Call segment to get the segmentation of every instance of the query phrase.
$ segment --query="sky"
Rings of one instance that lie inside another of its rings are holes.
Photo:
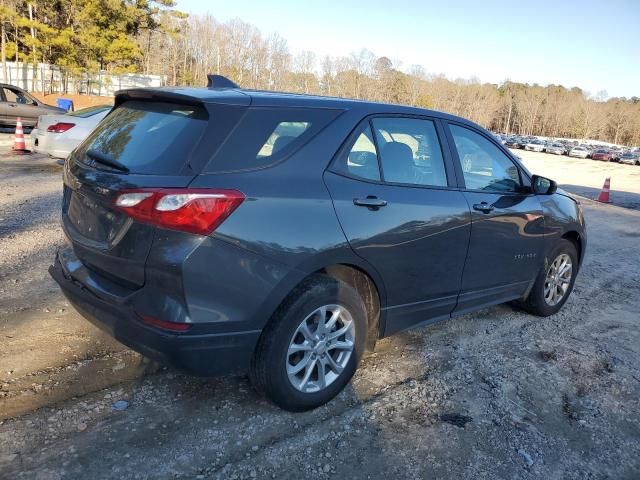
[[[506,80],[544,85],[559,84],[569,88],[576,86],[594,95],[604,90],[608,96],[640,96],[640,0],[537,0],[508,1],[486,0],[384,0],[263,0],[177,0],[177,8],[188,13],[209,13],[221,22],[236,18],[257,26],[265,36],[275,31],[286,39],[292,54],[309,49],[319,56],[346,56],[365,47],[377,56],[386,56],[392,59],[396,68],[407,71],[412,64],[422,65],[428,73],[443,74],[451,79],[476,77],[483,82],[500,83]]]

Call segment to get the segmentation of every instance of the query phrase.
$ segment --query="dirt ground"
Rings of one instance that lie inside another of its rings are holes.
[[[285,413],[256,396],[246,378],[197,379],[151,364],[92,327],[70,308],[45,271],[63,238],[58,226],[61,166],[42,156],[15,157],[0,137],[0,479],[155,478],[373,478],[640,479],[640,298],[637,293],[640,280],[640,210],[582,200],[589,231],[588,253],[571,298],[559,314],[542,320],[506,305],[413,331],[379,342],[375,352],[365,358],[349,388],[328,405],[304,414]],[[518,151],[532,171],[551,176],[588,196],[599,189],[605,176],[612,176],[613,201],[632,207],[640,195],[639,168]],[[128,401],[125,410],[114,410],[115,401]]]

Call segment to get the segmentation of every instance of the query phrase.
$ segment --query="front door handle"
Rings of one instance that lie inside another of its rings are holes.
[[[494,206],[489,204],[486,202],[482,202],[479,204],[475,204],[473,205],[473,209],[484,213],[489,213],[494,210]]]
[[[365,198],[357,198],[353,200],[354,205],[359,206],[363,206],[373,210],[376,210],[387,205],[387,201],[374,196],[368,196]]]

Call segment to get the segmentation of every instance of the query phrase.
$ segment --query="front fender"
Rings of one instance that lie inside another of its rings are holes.
[[[544,252],[546,258],[550,252],[561,238],[570,238],[577,241],[579,246],[579,267],[581,266],[584,258],[587,244],[586,228],[582,209],[578,201],[561,191],[552,195],[541,197],[540,201],[545,218],[544,241]]]

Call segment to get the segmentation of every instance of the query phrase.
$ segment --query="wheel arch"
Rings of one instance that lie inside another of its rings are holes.
[[[569,241],[573,243],[576,248],[578,255],[579,264],[582,263],[584,248],[583,242],[583,238],[580,233],[575,230],[571,230],[564,233],[561,238]]]
[[[316,274],[323,274],[344,282],[348,284],[357,291],[365,306],[367,313],[367,339],[366,346],[367,350],[373,350],[376,342],[381,334],[381,307],[380,294],[375,282],[371,276],[365,271],[354,265],[341,263],[327,266],[313,273]]]
[[[368,326],[366,348],[372,351],[384,327],[384,308],[386,304],[386,292],[380,275],[373,267],[350,251],[343,254],[329,257],[322,255],[292,270],[282,281],[277,291],[262,308],[262,329],[267,325],[277,310],[298,286],[314,275],[322,274],[347,283],[355,289],[363,300],[367,313]]]

